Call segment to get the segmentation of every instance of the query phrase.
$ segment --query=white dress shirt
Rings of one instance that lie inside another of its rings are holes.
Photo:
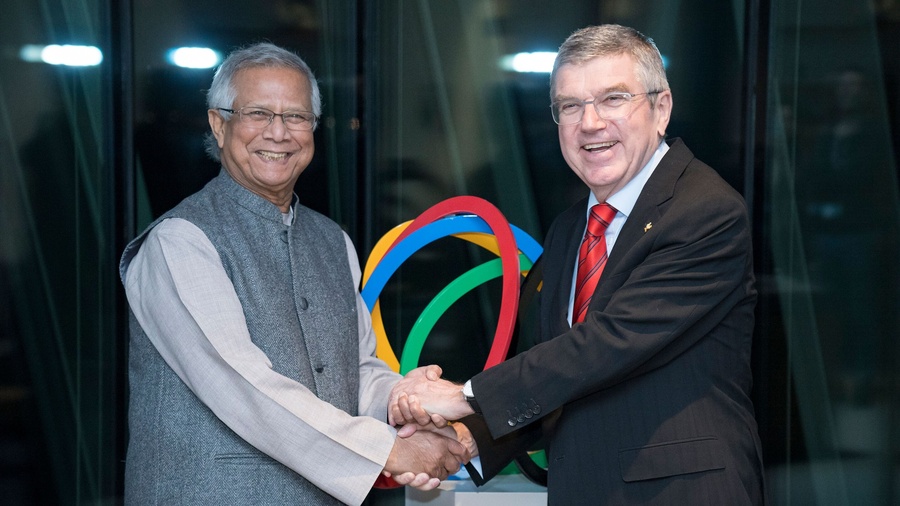
[[[663,140],[654,152],[647,164],[619,191],[607,198],[606,202],[618,211],[604,233],[607,249],[607,255],[611,255],[614,246],[619,233],[632,210],[644,186],[670,147]],[[576,256],[574,264],[567,319],[571,327],[574,301],[576,280],[578,268],[578,260]],[[585,212],[589,218],[590,209],[599,202],[596,196],[591,191]]]

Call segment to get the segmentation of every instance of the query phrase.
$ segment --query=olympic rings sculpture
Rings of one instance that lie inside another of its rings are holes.
[[[417,367],[426,338],[440,317],[460,298],[481,284],[502,276],[502,297],[496,330],[484,370],[506,359],[514,336],[520,309],[520,276],[525,276],[526,291],[524,301],[528,302],[539,289],[541,269],[536,268],[536,276],[526,276],[542,254],[542,247],[527,233],[507,221],[500,211],[486,200],[472,196],[459,196],[442,201],[428,209],[415,219],[401,224],[388,231],[375,245],[367,260],[363,274],[361,295],[371,315],[373,328],[376,335],[376,355],[397,372],[404,374]],[[462,274],[448,284],[426,305],[407,337],[399,361],[390,343],[384,326],[378,299],[390,278],[405,261],[426,245],[448,236],[456,237],[480,246],[500,257],[477,266]],[[516,464],[526,477],[539,484],[546,485],[546,471],[525,454],[516,458]],[[375,488],[392,488],[398,486],[392,479],[380,477]]]
[[[495,335],[484,369],[505,361],[513,335],[518,309],[520,290],[520,275],[526,274],[542,252],[541,246],[529,235],[519,228],[509,224],[497,208],[484,199],[471,196],[460,196],[443,201],[428,209],[414,220],[403,223],[391,230],[378,241],[369,256],[363,274],[362,296],[372,316],[373,327],[377,338],[376,355],[402,374],[416,367],[427,336],[442,314],[465,294],[486,281],[502,276],[502,297]],[[399,362],[390,344],[383,324],[378,297],[390,278],[402,263],[423,247],[438,239],[451,235],[478,245],[496,254],[499,258],[475,267],[459,276],[438,293],[420,314],[407,339]]]

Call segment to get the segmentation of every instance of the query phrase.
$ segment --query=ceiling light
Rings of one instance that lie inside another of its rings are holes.
[[[179,67],[195,69],[205,69],[215,67],[220,61],[219,53],[210,48],[198,47],[181,47],[169,51],[168,56],[168,60],[173,64]]]
[[[500,66],[505,70],[522,73],[550,73],[557,53],[553,52],[524,52],[505,56],[501,59]]]
[[[24,45],[20,51],[20,56],[24,61],[35,62],[42,62],[54,65],[77,66],[95,66],[100,64],[103,59],[103,55],[99,48],[94,46],[74,45]]]

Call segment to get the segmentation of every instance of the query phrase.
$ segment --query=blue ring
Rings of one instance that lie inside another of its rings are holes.
[[[387,282],[405,260],[424,246],[438,239],[460,233],[468,233],[472,232],[494,234],[485,220],[476,215],[467,214],[447,216],[424,226],[409,235],[385,254],[370,276],[361,293],[364,301],[370,312]],[[528,234],[514,225],[510,224],[516,243],[516,247],[531,261],[535,262],[542,252],[542,247]]]

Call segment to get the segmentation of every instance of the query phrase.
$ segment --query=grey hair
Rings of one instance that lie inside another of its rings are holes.
[[[635,77],[645,88],[645,92],[670,89],[668,83],[660,52],[652,39],[632,28],[613,24],[586,27],[576,31],[567,38],[560,47],[550,76],[550,93],[551,101],[555,99],[555,89],[557,73],[561,66],[568,64],[581,65],[595,58],[628,54],[636,61]],[[648,96],[651,108],[655,105],[656,95]]]
[[[234,85],[234,77],[241,70],[260,67],[293,69],[299,72],[308,79],[310,86],[310,96],[312,107],[312,112],[317,116],[321,116],[321,97],[317,81],[310,67],[296,54],[273,44],[264,42],[252,44],[231,52],[217,69],[214,75],[211,86],[207,93],[207,109],[232,108],[238,92]],[[205,149],[208,155],[216,161],[220,161],[220,149],[214,136],[210,131],[204,140]],[[228,119],[229,113],[220,111],[224,118]]]

